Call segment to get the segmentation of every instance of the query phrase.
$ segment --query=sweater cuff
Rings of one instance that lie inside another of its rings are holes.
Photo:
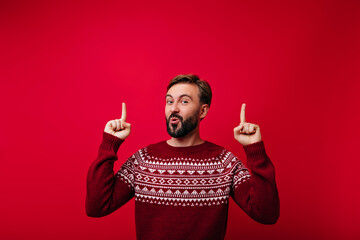
[[[247,158],[249,162],[261,159],[265,159],[263,158],[266,157],[266,153],[264,143],[261,139],[261,141],[244,146],[243,147],[246,154]]]
[[[103,140],[102,138],[101,148],[107,150],[112,150],[116,153],[118,150],[120,146],[120,145],[125,141],[113,135],[106,132],[103,132]]]

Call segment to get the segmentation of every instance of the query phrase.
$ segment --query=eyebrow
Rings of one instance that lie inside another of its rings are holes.
[[[192,97],[190,95],[186,94],[183,94],[179,96],[179,98],[186,97],[190,98],[192,101]],[[168,97],[174,98],[171,96],[173,95],[168,94],[167,95],[166,93],[165,98]]]

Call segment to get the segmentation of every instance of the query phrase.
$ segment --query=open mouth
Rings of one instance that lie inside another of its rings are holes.
[[[179,119],[175,117],[171,117],[170,119],[170,123],[173,124],[177,124],[181,121]]]

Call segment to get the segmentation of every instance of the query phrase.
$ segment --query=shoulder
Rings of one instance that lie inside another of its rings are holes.
[[[229,154],[233,155],[229,150],[222,146],[212,142],[206,141],[208,145],[209,148],[215,151],[221,152],[225,154]]]
[[[224,147],[220,145],[213,142],[207,141],[206,142],[204,148],[202,152],[210,157],[215,157],[222,160],[223,162],[230,158],[236,158],[234,154]]]
[[[134,155],[145,151],[146,153],[148,150],[149,149],[156,149],[164,147],[166,143],[166,141],[160,141],[160,142],[149,144],[145,146],[143,146],[139,148],[138,149],[134,154]]]
[[[213,148],[218,149],[224,150],[225,148],[215,143],[209,141],[205,141],[208,145],[209,146]]]
[[[241,165],[244,166],[242,161],[232,152],[226,148],[222,146],[218,145],[214,143],[209,143],[213,145],[213,149],[217,149],[218,152],[221,152],[221,156],[223,159],[223,161],[227,161],[226,160],[236,163],[237,165]]]
[[[150,148],[155,148],[164,147],[166,144],[166,140],[162,140],[164,141],[161,141],[147,145],[145,148],[152,149]]]
[[[146,146],[139,149],[134,155],[137,155],[135,154],[142,156],[148,155],[150,153],[159,152],[159,151],[161,152],[166,146],[167,145],[165,140],[163,141],[158,142],[150,144],[149,144]]]

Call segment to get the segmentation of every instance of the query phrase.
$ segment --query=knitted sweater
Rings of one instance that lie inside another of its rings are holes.
[[[142,148],[126,160],[117,173],[113,171],[114,162],[117,158],[117,152],[123,140],[112,135],[104,132],[103,137],[96,160],[92,163],[88,171],[87,180],[86,211],[87,215],[93,217],[100,217],[111,213],[119,208],[135,196],[135,215],[136,235],[138,240],[161,240],[165,239],[178,240],[219,240],[225,238],[228,213],[229,197],[254,220],[264,224],[274,224],[279,216],[279,200],[275,177],[274,167],[266,153],[263,141],[244,146],[248,168],[233,154],[222,147],[207,141],[199,145],[186,147],[174,147],[169,145],[164,141]]]

